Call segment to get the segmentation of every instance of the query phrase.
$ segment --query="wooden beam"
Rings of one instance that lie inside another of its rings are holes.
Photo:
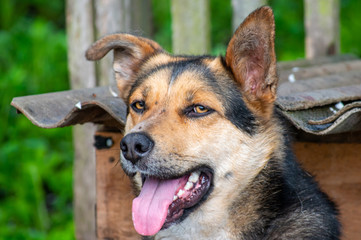
[[[235,31],[238,27],[249,14],[256,9],[267,4],[267,0],[251,0],[253,1],[247,0],[232,0],[232,6],[233,12],[232,23],[233,31]]]
[[[206,54],[210,52],[210,22],[209,18],[210,13],[209,6],[209,0],[173,0],[171,9],[172,15],[172,28],[173,32],[172,36],[173,46],[173,52],[176,54]]]
[[[148,37],[150,37],[152,33],[152,20],[151,1],[147,0],[94,0],[95,24],[95,38],[98,39],[108,34],[126,32]],[[113,56],[112,54],[107,54],[97,65],[97,81],[99,86],[109,85],[115,83],[114,73],[112,68]]]
[[[294,81],[304,79],[317,78],[319,79],[324,78],[326,82],[328,77],[328,80],[335,82],[335,80],[330,80],[338,77],[336,76],[342,76],[340,79],[340,87],[345,84],[345,78],[350,78],[346,81],[350,83],[349,79],[354,79],[355,84],[360,83],[361,79],[356,76],[358,75],[353,73],[357,71],[361,74],[361,60],[355,60],[351,61],[347,61],[336,63],[332,63],[315,66],[311,66],[302,68],[295,68],[288,70],[279,71],[279,83],[290,81]]]
[[[74,168],[73,172],[74,178],[73,190],[74,196],[74,210],[75,232],[76,238],[82,240],[91,240],[96,239],[95,234],[95,152],[92,145],[95,128],[93,124],[87,124],[73,127],[74,159]],[[89,88],[96,86],[95,67],[93,62],[86,61],[84,56],[86,49],[94,42],[93,19],[93,13],[92,0],[67,0],[66,4],[66,21],[68,45],[68,63],[70,76],[70,80],[72,89]]]
[[[342,55],[327,56],[311,59],[302,59],[291,61],[285,61],[279,62],[278,61],[277,66],[280,71],[289,70],[291,70],[295,68],[297,69],[305,67],[314,67],[319,65],[335,63],[340,63],[344,61],[349,61],[358,59],[357,56],[350,54],[346,54]]]
[[[304,23],[305,21],[306,43],[306,58],[310,59],[312,58],[329,55],[334,55],[339,53],[340,49],[340,41],[339,18],[340,4],[339,0],[304,0],[304,7],[305,15]]]

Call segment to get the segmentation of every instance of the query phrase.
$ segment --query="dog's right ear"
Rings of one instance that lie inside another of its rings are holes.
[[[274,15],[272,9],[268,7],[261,7],[250,14],[237,29],[229,43],[226,54],[226,63],[231,69],[236,81],[240,86],[246,102],[249,107],[254,113],[267,119],[269,119],[273,112],[273,108],[276,97],[276,90],[278,81],[276,69],[276,57],[274,45],[275,31]]]
[[[138,69],[138,64],[145,58],[159,51],[163,51],[161,47],[155,42],[146,38],[138,37],[128,34],[113,34],[104,37],[93,44],[86,52],[86,59],[95,61],[103,58],[110,50],[114,50],[113,68],[115,72],[116,81],[120,92],[120,96],[125,100],[134,80],[134,75]]]

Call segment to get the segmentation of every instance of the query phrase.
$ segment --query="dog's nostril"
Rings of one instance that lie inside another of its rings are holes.
[[[152,149],[154,144],[151,138],[146,135],[147,134],[141,133],[133,133],[126,135],[122,140],[120,146],[123,155],[125,159],[134,163],[145,157],[150,153]]]
[[[139,144],[136,144],[135,147],[135,151],[139,153],[143,153],[147,151],[147,147],[143,145]]]

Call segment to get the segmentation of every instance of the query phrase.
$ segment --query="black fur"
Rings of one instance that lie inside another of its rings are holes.
[[[257,207],[255,211],[258,218],[254,221],[240,230],[239,234],[244,240],[269,239],[313,239],[317,240],[330,239],[339,239],[341,226],[337,218],[338,212],[334,204],[324,193],[319,190],[319,186],[313,179],[311,175],[302,169],[296,161],[287,138],[285,138],[285,159],[270,159],[266,166],[256,177],[239,198],[235,200],[232,206],[235,210],[230,209],[230,212],[240,213],[235,209],[240,209],[245,202],[249,202],[251,197],[258,196],[256,201],[252,200]]]

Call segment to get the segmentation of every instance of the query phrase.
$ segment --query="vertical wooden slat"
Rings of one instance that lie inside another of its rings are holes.
[[[76,1],[68,0],[67,3],[66,26],[68,45],[68,63],[70,75],[71,87],[72,89],[89,88],[96,86],[95,68],[94,63],[90,62],[85,59],[85,50],[94,42],[93,19],[93,14],[92,0],[82,0]]]
[[[112,146],[108,148],[98,149],[96,151],[96,175],[97,179],[96,183],[97,189],[97,235],[98,239],[120,239],[125,240],[136,239],[140,239],[140,237],[135,231],[133,226],[131,213],[132,203],[134,196],[130,187],[130,179],[126,176],[119,163],[120,155],[120,141],[122,137],[122,134],[117,132],[97,132],[96,136],[105,139],[111,140]]]
[[[232,8],[233,10],[232,25],[234,32],[240,24],[249,14],[250,13],[259,7],[260,7],[267,4],[267,0],[251,0],[253,1],[247,0],[232,0]]]
[[[94,0],[95,24],[95,38],[98,39],[108,34],[124,32],[136,33],[143,36],[150,37],[152,30],[152,22],[151,1],[147,0]],[[98,85],[102,86],[115,83],[114,74],[112,67],[113,55],[108,53],[97,65]]]
[[[122,9],[122,1],[116,0],[109,0],[105,1],[99,0],[94,0],[95,24],[95,38],[98,39],[108,34],[119,32],[123,30],[122,21],[123,14]],[[113,58],[113,54],[107,54],[97,65],[98,85],[102,86],[107,85],[114,84],[115,82],[114,73],[112,67]]]
[[[73,184],[74,202],[73,204],[74,208],[74,216],[76,235],[76,240],[91,240],[96,239],[95,205],[96,201],[95,174],[95,151],[93,145],[93,139],[96,128],[95,124],[88,123],[83,125],[78,125],[73,127],[73,142],[75,155],[74,159],[73,176],[74,180]]]
[[[99,85],[105,85],[114,83],[114,77],[112,67],[112,58],[111,54],[105,59],[96,65],[92,62],[86,61],[84,56],[86,50],[96,39],[104,35],[117,32],[134,32],[150,34],[152,29],[151,13],[150,9],[151,3],[149,0],[110,0],[106,1],[94,0],[67,0],[67,15],[66,19],[67,25],[69,69],[72,89],[89,88]],[[73,136],[75,156],[74,165],[74,213],[76,233],[77,239],[96,239],[95,204],[96,200],[95,185],[95,151],[93,145],[93,138],[96,130],[96,126],[89,124],[73,127]]]
[[[334,55],[339,53],[340,46],[339,27],[339,4],[340,4],[339,0],[304,0],[305,21],[306,43],[306,56],[308,59],[318,57],[329,55]]]
[[[205,54],[210,52],[210,42],[209,13],[209,0],[172,0],[172,28],[173,32],[172,36],[173,46],[173,52],[176,54]]]
[[[152,4],[152,0],[123,0],[128,8],[124,8],[127,14],[125,14],[128,20],[126,21],[127,25],[124,29],[132,33],[146,37],[151,37],[153,33],[153,25]]]
[[[84,125],[73,127],[73,138],[75,155],[73,175],[74,175],[74,205],[74,213],[76,237],[78,239],[90,240],[95,239],[95,186],[95,152],[92,146],[93,136],[95,128],[91,123]],[[67,6],[66,21],[68,45],[68,58],[71,86],[74,89],[94,87],[96,85],[95,68],[94,63],[86,61],[84,54],[86,50],[94,40],[93,23],[93,9],[91,0],[67,0]]]

